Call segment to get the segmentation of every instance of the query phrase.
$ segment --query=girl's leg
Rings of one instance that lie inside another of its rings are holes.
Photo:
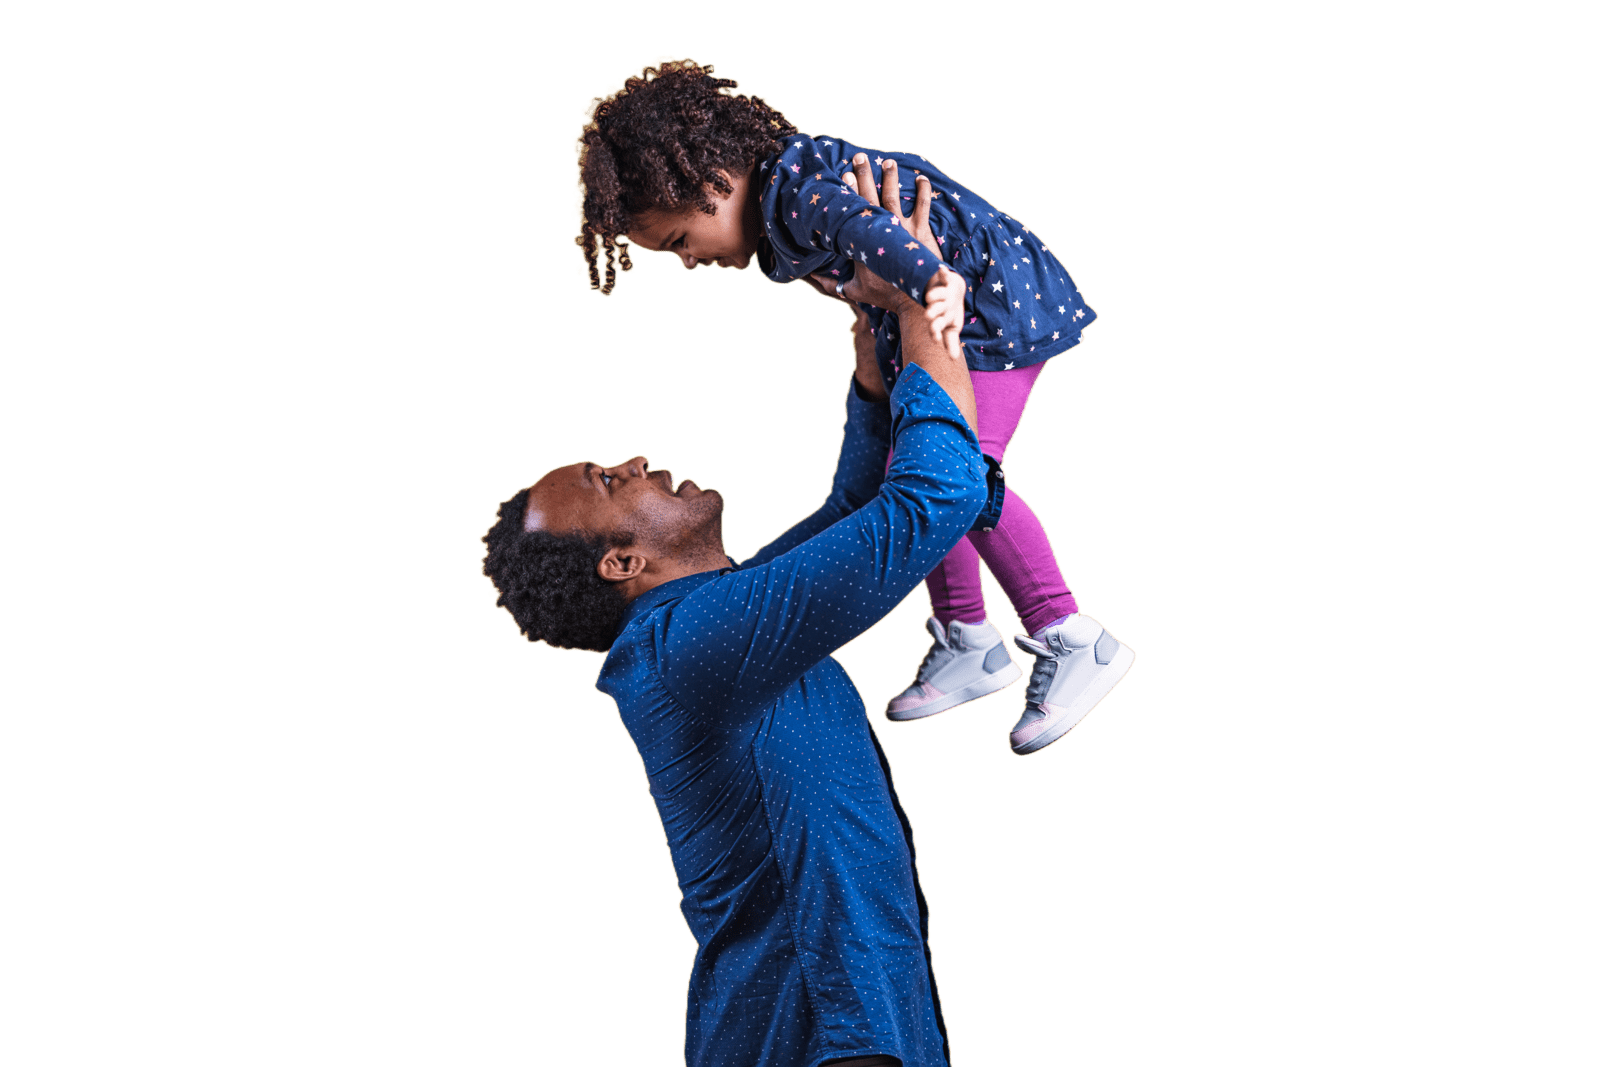
[[[936,619],[947,628],[952,621],[975,624],[981,623],[987,618],[982,594],[978,552],[968,539],[962,539],[934,569],[926,580]]]
[[[943,594],[946,604],[970,611],[974,601],[982,619],[982,595],[965,594],[964,601],[951,598],[950,589],[960,594],[967,588],[978,588],[977,557],[982,557],[1007,595],[1027,631],[1032,634],[1078,609],[1055,561],[1049,540],[1036,516],[1008,481],[1001,522],[992,533],[974,532],[951,552],[928,581],[938,617]],[[972,373],[982,451],[1000,461],[1018,425],[1027,400],[1043,367],[1042,363],[1021,370]]]
[[[1001,522],[991,533],[969,533],[969,539],[1006,593],[1027,632],[1032,635],[1079,609],[1057,565],[1047,536],[1036,516],[1008,482]]]

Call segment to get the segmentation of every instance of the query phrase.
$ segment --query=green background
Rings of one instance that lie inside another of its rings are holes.
[[[1139,651],[1138,668],[1069,741],[1026,761],[1005,751],[1021,688],[915,727],[877,717],[925,647],[920,592],[841,655],[866,695],[916,829],[957,1064],[1576,1062],[1592,1004],[1592,690],[1573,668],[1591,656],[1592,502],[1590,335],[1573,311],[1592,304],[1594,130],[1581,23],[1557,6],[1375,5],[566,6],[562,5],[55,5],[4,19],[6,598],[0,1057],[15,1064],[663,1064],[678,1062],[691,945],[639,764],[610,702],[591,688],[600,658],[527,646],[486,597],[475,541],[497,501],[557,462],[645,454],[728,495],[728,550],[743,556],[822,499],[850,360],[843,309],[750,274],[690,274],[649,253],[605,302],[573,275],[570,139],[587,96],[657,53],[692,54],[774,100],[800,127],[926,155],[1046,236],[1101,315],[1084,346],[1045,373],[1007,467],[1044,519],[1082,603]]]

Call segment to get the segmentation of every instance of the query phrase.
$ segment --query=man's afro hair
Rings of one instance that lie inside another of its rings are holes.
[[[610,545],[602,539],[523,529],[530,491],[524,489],[500,505],[497,520],[483,539],[488,546],[483,569],[499,592],[497,606],[506,607],[530,641],[544,641],[556,647],[608,651],[619,633],[626,601],[616,587],[599,577],[596,567]]]

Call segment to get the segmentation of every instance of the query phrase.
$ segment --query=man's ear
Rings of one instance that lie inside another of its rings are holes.
[[[605,581],[612,583],[624,582],[636,577],[644,571],[647,560],[631,546],[627,548],[610,547],[598,563],[596,569],[598,575]]]

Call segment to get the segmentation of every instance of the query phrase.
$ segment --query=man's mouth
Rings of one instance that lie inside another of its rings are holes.
[[[686,489],[691,490],[696,493],[701,492],[696,483],[689,479],[685,479],[679,485],[674,495],[681,497]]]

